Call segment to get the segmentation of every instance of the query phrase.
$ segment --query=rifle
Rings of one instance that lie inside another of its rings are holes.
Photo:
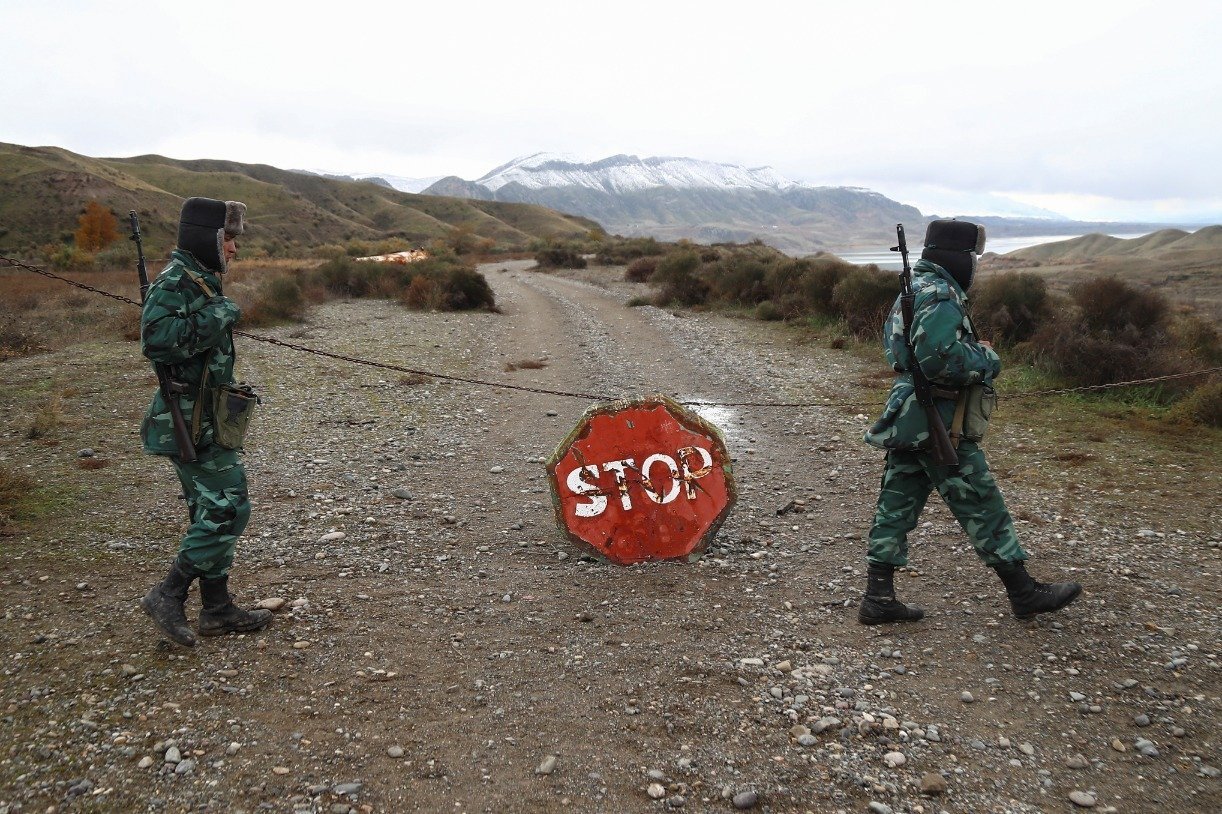
[[[196,450],[189,430],[183,416],[177,396],[185,392],[185,386],[171,379],[166,365],[154,362],[154,366],[161,395],[169,409],[174,437],[180,458],[183,462],[192,463],[197,460]],[[130,239],[135,242],[138,255],[137,267],[142,306],[146,298],[149,284],[138,219],[136,211],[132,210],[129,214],[132,233]]]
[[[897,224],[898,246],[892,247],[891,251],[900,252],[902,259],[902,292],[900,300],[905,343],[912,360],[911,370],[916,400],[925,413],[931,438],[932,461],[938,466],[958,466],[958,460],[956,451],[934,402],[929,381],[921,368],[913,347],[911,337],[915,297],[911,285],[911,270],[909,264],[904,228],[902,224]]]

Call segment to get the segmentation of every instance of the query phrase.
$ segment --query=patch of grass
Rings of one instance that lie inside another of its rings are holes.
[[[77,467],[83,470],[99,470],[109,466],[110,461],[107,459],[92,457],[90,458],[78,458],[76,463]]]
[[[60,426],[63,419],[62,404],[59,396],[55,395],[47,399],[35,410],[34,415],[27,433],[27,437],[32,440],[48,439]]]
[[[25,475],[0,466],[0,535],[16,534],[20,522],[30,519],[32,515],[31,498],[34,492],[35,485],[32,479]]]

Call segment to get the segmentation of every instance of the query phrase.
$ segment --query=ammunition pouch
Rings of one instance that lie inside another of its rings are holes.
[[[967,388],[964,393],[962,436],[963,440],[978,442],[982,440],[986,432],[989,420],[997,404],[997,393],[992,386],[985,384],[976,384]]]
[[[191,433],[193,442],[198,446],[201,441],[204,429],[202,420],[204,408],[211,413],[213,435],[212,442],[225,449],[242,450],[246,433],[256,405],[262,402],[250,385],[245,383],[229,383],[209,387],[209,372],[213,354],[210,350],[204,361],[204,369],[193,409]]]
[[[244,438],[255,408],[261,401],[250,385],[244,383],[220,385],[210,392],[215,443],[225,449],[240,450],[244,442]]]

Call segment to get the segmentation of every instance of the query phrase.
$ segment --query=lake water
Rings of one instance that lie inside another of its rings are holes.
[[[986,251],[1003,254],[1041,244],[1069,240],[1082,235],[1050,235],[1042,236],[990,238],[986,241]],[[864,252],[860,251],[832,252],[850,263],[862,265],[873,263],[884,269],[899,270],[902,264],[898,252],[889,252],[885,246],[882,250]],[[909,234],[909,253],[910,263],[914,264],[919,257],[921,248],[921,235],[914,236]],[[1136,233],[1113,233],[1109,236],[1127,239],[1145,236],[1148,232]]]

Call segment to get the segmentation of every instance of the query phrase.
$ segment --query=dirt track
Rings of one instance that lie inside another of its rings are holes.
[[[614,395],[651,391],[709,400],[803,399],[863,403],[862,409],[709,411],[726,432],[742,496],[713,549],[699,564],[617,568],[581,558],[555,527],[541,461],[575,424],[586,402],[452,384],[414,383],[250,343],[239,344],[239,370],[267,395],[247,456],[255,512],[232,577],[241,599],[281,597],[290,601],[264,635],[204,641],[192,651],[161,645],[135,603],[168,562],[183,520],[168,464],[139,455],[135,427],[153,385],[130,342],[0,363],[0,463],[32,472],[60,499],[52,521],[1,541],[0,813],[59,810],[539,812],[727,811],[738,793],[757,792],[757,810],[957,812],[1071,811],[1070,792],[1096,793],[1096,810],[1205,812],[1219,809],[1219,578],[1222,534],[1216,458],[1187,448],[1171,474],[1124,439],[1109,439],[1098,454],[1127,475],[1114,491],[1081,483],[1083,472],[1042,453],[1022,424],[1006,424],[989,443],[1038,577],[1080,579],[1087,591],[1077,605],[1036,625],[1014,622],[992,573],[981,567],[942,506],[929,506],[899,590],[930,614],[915,627],[859,628],[853,615],[881,458],[858,441],[879,396],[854,384],[877,370],[846,353],[798,344],[796,333],[772,324],[622,306],[628,289],[539,274],[513,263],[484,268],[505,314],[415,314],[386,303],[335,303],[318,309],[294,341],[445,372]],[[28,440],[29,407],[55,388],[71,387],[58,446]],[[80,470],[76,451],[90,446],[109,467]],[[921,795],[927,772],[943,777],[945,794]],[[504,372],[505,363],[541,359],[545,369]],[[163,762],[172,744],[193,766]],[[795,498],[808,511],[777,516]],[[1151,478],[1176,495],[1151,495]],[[555,755],[550,775],[535,771]]]

